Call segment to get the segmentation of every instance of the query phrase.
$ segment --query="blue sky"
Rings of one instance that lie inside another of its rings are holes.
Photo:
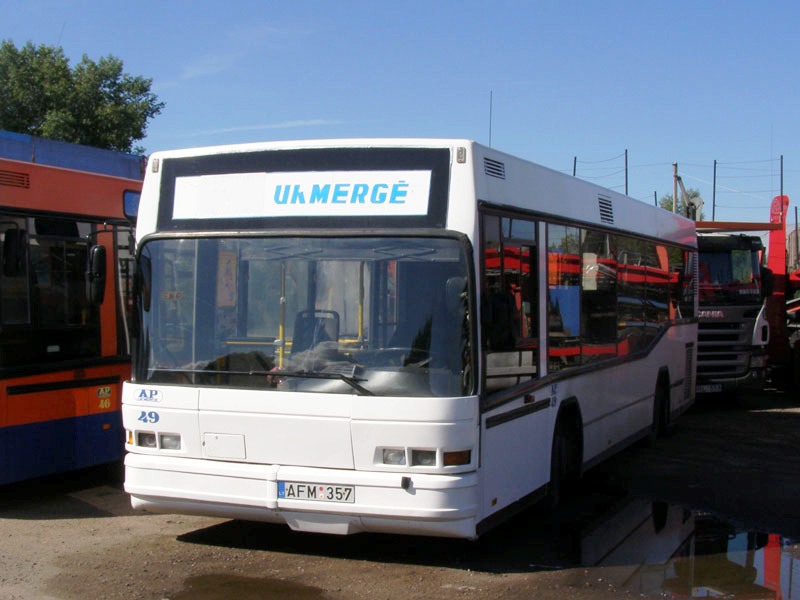
[[[74,66],[84,53],[94,60],[111,54],[123,60],[126,72],[153,79],[153,90],[167,106],[150,124],[142,145],[148,151],[183,147],[269,140],[345,137],[467,137],[544,165],[585,178],[624,193],[626,149],[628,154],[628,194],[649,203],[671,192],[674,161],[687,187],[700,190],[709,218],[758,222],[768,221],[770,199],[780,192],[783,155],[783,191],[791,197],[790,223],[794,223],[794,194],[800,202],[800,48],[800,3],[790,0],[760,2],[683,0],[661,1],[443,1],[261,0],[131,2],[75,0],[0,0],[0,40],[61,46]]]

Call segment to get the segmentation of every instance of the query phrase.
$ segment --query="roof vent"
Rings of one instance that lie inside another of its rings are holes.
[[[30,178],[29,174],[22,172],[9,171],[5,170],[0,170],[0,185],[28,189],[30,188]]]
[[[494,177],[501,179],[505,179],[505,163],[484,157],[484,168],[485,174],[489,176]]]
[[[598,198],[600,221],[606,224],[614,224],[613,204],[611,199],[600,195]]]

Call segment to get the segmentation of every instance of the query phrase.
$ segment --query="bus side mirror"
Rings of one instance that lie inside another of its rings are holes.
[[[447,310],[450,314],[457,315],[464,307],[466,296],[466,279],[463,277],[451,277],[446,281],[445,296],[445,303]]]
[[[134,281],[134,296],[141,296],[142,308],[145,312],[149,312],[151,307],[152,281],[152,268],[150,259],[146,256],[142,255],[137,262],[137,268]]]
[[[89,249],[88,265],[86,275],[86,294],[89,304],[93,306],[98,306],[103,303],[105,290],[106,276],[106,247],[99,245],[94,245]]]
[[[3,251],[3,274],[8,277],[13,277],[22,274],[25,270],[25,264],[27,245],[27,235],[25,231],[17,228],[10,228],[4,232]]]
[[[131,223],[135,224],[137,219],[141,192],[130,190],[123,191],[123,212],[125,216]]]

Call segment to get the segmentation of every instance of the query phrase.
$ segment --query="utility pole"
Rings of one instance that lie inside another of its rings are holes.
[[[673,166],[673,213],[677,213],[677,197],[678,175],[678,163],[674,161]]]
[[[626,148],[624,153],[625,157],[625,195],[628,195],[628,151]]]
[[[715,158],[713,165],[713,172],[712,195],[712,216],[711,221],[715,221],[715,209],[716,201],[715,203],[716,193],[716,188],[717,166],[717,161]]]

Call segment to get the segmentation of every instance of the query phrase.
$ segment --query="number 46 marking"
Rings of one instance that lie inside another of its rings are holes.
[[[155,411],[141,411],[141,412],[137,420],[138,420],[144,423],[155,423],[159,421],[159,414]]]

